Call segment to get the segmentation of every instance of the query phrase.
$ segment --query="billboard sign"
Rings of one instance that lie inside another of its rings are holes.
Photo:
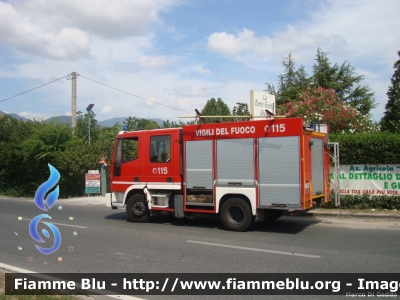
[[[400,195],[400,165],[391,164],[389,165],[369,165],[356,164],[352,165],[340,165],[339,179],[340,183],[340,195],[360,195],[367,194],[376,196],[383,195]],[[332,172],[330,175],[331,180],[335,179]]]
[[[267,94],[267,93],[254,90],[250,90],[250,114],[254,117],[261,117],[259,116],[267,117],[266,109],[267,111],[268,109],[271,113],[276,114],[275,107],[276,109],[275,99],[275,95]]]
[[[90,173],[85,174],[85,193],[88,194],[100,194],[100,174],[98,173],[92,173],[88,172]]]

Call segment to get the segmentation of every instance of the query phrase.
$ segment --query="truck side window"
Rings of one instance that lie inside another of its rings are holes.
[[[137,159],[138,155],[138,138],[130,138],[128,139],[124,139],[123,142],[122,151],[122,155],[123,159],[122,162],[128,162]]]
[[[119,139],[121,140],[118,140],[117,149],[116,148],[115,159],[115,163],[116,165],[120,165],[121,161],[122,151],[122,144],[123,140]]]
[[[168,134],[164,136],[151,136],[150,141],[150,146],[149,150],[150,156],[150,161],[153,162],[170,162],[171,152],[171,144],[170,142],[171,138]]]

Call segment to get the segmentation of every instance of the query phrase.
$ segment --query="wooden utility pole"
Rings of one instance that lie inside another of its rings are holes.
[[[76,124],[76,77],[76,72],[72,72],[71,74],[72,84],[72,102],[71,109],[72,125],[71,123],[72,128],[75,128]]]

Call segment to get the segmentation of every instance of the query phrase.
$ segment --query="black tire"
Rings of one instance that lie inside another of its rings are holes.
[[[222,205],[221,212],[221,219],[226,229],[233,231],[244,231],[248,229],[253,222],[253,217],[249,206],[243,199],[237,198],[230,198]]]
[[[264,215],[264,221],[268,223],[271,222],[278,220],[283,214],[284,212],[283,210],[279,210],[267,209],[269,210],[265,210]]]
[[[147,203],[146,203],[144,195],[140,194],[137,194],[130,197],[127,202],[126,211],[129,218],[132,222],[142,222],[140,223],[148,222],[150,218],[150,211],[149,211]]]

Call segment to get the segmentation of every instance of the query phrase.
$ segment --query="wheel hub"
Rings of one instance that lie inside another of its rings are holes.
[[[243,221],[244,217],[244,212],[241,207],[237,206],[232,206],[234,207],[229,208],[229,213],[228,218],[231,223],[235,224],[239,224]]]
[[[132,212],[135,216],[139,216],[143,215],[144,211],[145,211],[145,207],[143,203],[139,202],[140,203],[136,203],[132,208]]]

